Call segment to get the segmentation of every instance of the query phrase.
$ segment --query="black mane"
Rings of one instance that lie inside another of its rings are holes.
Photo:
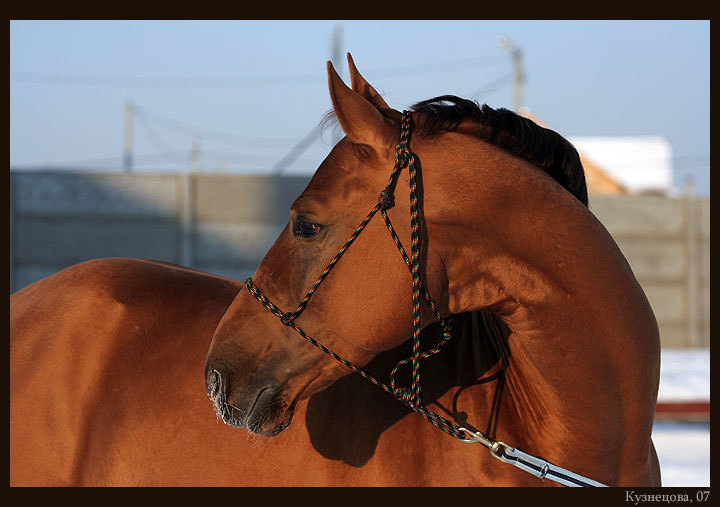
[[[422,118],[417,133],[421,136],[428,136],[454,130],[464,121],[473,121],[486,128],[481,129],[479,137],[488,142],[504,149],[512,154],[528,161],[542,169],[587,206],[588,198],[584,170],[576,150],[568,141],[554,131],[540,126],[530,120],[504,108],[494,109],[485,104],[481,106],[476,102],[451,95],[444,95],[419,102],[412,107],[412,111],[420,114]]]
[[[422,137],[455,130],[463,121],[470,121],[480,125],[477,134],[480,139],[497,146],[541,168],[578,199],[583,205],[588,206],[588,196],[584,170],[576,150],[568,141],[555,132],[540,126],[532,121],[504,108],[494,109],[485,104],[481,106],[477,102],[450,95],[444,95],[416,103],[411,109],[420,116],[415,133]],[[508,342],[512,332],[499,315],[479,310],[455,315],[456,333],[469,332],[474,339],[470,342],[476,345],[483,342],[483,338],[488,340],[501,366],[500,374],[495,392],[496,401],[501,398],[505,379],[505,371],[511,351]],[[497,423],[496,407],[494,402],[492,412],[485,432],[494,437]]]

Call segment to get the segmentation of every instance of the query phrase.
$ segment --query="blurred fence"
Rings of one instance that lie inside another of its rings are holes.
[[[151,174],[44,172],[10,172],[10,293],[77,262],[100,257],[134,257],[169,261],[240,280],[250,276],[287,221],[289,206],[310,180],[302,175],[280,177],[228,174]],[[663,347],[709,347],[709,292],[710,252],[709,199],[680,199],[626,196],[612,197],[591,196],[590,207],[614,237],[630,262],[652,305],[659,322]]]
[[[710,347],[710,200],[690,197],[676,198],[641,196],[591,196],[589,205],[591,210],[612,235],[629,262],[644,290],[657,318],[663,347]]]

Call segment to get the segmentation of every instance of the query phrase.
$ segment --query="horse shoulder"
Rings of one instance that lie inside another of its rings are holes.
[[[95,421],[102,419],[106,429],[121,407],[112,407],[111,399],[130,385],[146,377],[138,379],[138,368],[157,367],[171,356],[180,363],[184,354],[198,355],[200,365],[217,323],[241,286],[236,282],[167,263],[129,259],[101,259],[81,263],[34,283],[12,295],[10,299],[10,362],[11,484],[37,483],[69,484],[77,481],[90,434],[96,434]]]
[[[45,343],[62,341],[64,346],[77,346],[88,341],[89,335],[95,333],[92,343],[96,345],[123,338],[115,331],[122,321],[138,326],[155,327],[188,318],[187,310],[192,309],[194,313],[211,313],[220,318],[243,284],[169,263],[121,258],[93,260],[77,264],[30,285],[10,296],[11,347],[21,347],[31,340],[30,335],[37,335],[39,331],[55,331],[42,337]],[[63,334],[56,331],[73,328],[83,333]]]

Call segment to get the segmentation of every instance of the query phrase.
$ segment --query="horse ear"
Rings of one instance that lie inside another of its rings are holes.
[[[355,66],[354,61],[349,51],[347,54],[348,66],[351,78],[352,89],[356,92],[360,94],[373,104],[377,108],[391,109],[377,91],[368,83]]]
[[[342,128],[349,140],[355,143],[368,145],[380,149],[391,148],[397,139],[396,129],[390,120],[382,116],[373,104],[360,94],[347,87],[335,70],[332,64],[329,60],[327,64],[329,85],[329,89],[335,113]]]

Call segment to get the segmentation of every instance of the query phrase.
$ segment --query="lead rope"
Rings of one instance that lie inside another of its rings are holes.
[[[420,371],[420,292],[421,288],[420,269],[419,225],[418,220],[416,175],[415,156],[409,149],[407,145],[410,134],[410,114],[404,114],[402,120],[400,142],[397,146],[396,157],[396,164],[407,165],[409,169],[410,204],[411,242],[411,261],[413,316],[413,344],[411,388],[408,394],[416,405],[421,406]]]
[[[443,320],[435,303],[421,282],[420,271],[420,239],[417,200],[417,171],[414,154],[409,150],[408,145],[411,129],[411,112],[403,111],[400,138],[396,147],[395,164],[385,188],[380,194],[378,201],[323,271],[294,311],[284,312],[267,298],[249,277],[245,282],[247,289],[267,309],[279,318],[282,324],[292,328],[308,342],[393,396],[435,426],[464,443],[480,443],[489,449],[495,458],[518,467],[541,478],[548,478],[569,486],[604,486],[602,484],[578,475],[520,451],[504,443],[490,439],[480,432],[475,432],[459,426],[421,404],[421,384],[420,361],[441,351],[452,337],[452,317]],[[379,210],[394,242],[411,273],[412,279],[413,331],[411,356],[397,363],[390,373],[390,386],[380,381],[367,371],[354,365],[320,343],[295,324],[295,320],[305,309],[311,297],[336,264]],[[391,188],[398,174],[405,166],[409,167],[410,191],[411,256],[408,256],[386,212],[393,204]],[[420,352],[420,299],[421,295],[428,304],[436,319],[440,321],[442,338],[435,347],[424,352]],[[399,369],[411,362],[411,383],[409,389],[396,386],[395,376]]]

